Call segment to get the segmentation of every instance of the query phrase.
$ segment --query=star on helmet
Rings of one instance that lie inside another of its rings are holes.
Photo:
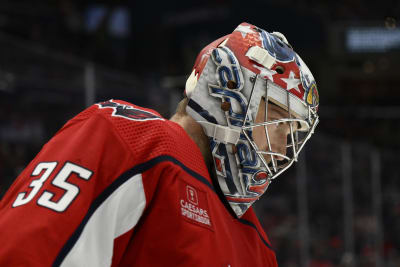
[[[293,71],[290,71],[289,76],[288,78],[281,78],[287,85],[286,90],[291,91],[289,90],[294,89],[300,93],[300,89],[299,89],[298,85],[301,84],[301,80],[297,78],[295,78],[295,75]]]

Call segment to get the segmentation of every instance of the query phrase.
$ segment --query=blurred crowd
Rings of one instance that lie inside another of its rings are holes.
[[[394,0],[382,1],[341,0],[330,3],[312,0],[255,1],[250,7],[237,0],[204,1],[192,3],[185,1],[160,2],[117,0],[110,1],[100,0],[72,1],[74,0],[41,1],[27,11],[30,1],[24,0],[16,1],[4,0],[0,6],[0,29],[33,41],[43,43],[55,49],[70,53],[121,69],[133,70],[137,73],[145,73],[150,70],[176,74],[186,73],[192,67],[192,59],[202,47],[217,36],[227,32],[222,29],[229,29],[245,20],[257,25],[264,25],[272,30],[279,30],[296,39],[296,48],[307,49],[314,47],[324,49],[325,38],[323,30],[330,23],[349,21],[382,21],[386,18],[393,18],[400,13],[400,3]],[[282,19],[289,16],[290,20]],[[255,8],[261,9],[255,13]],[[297,23],[294,28],[293,21]]]
[[[349,126],[342,109],[341,118],[334,118],[337,113],[324,111],[324,105],[332,107],[343,103],[332,98],[324,100],[324,75],[319,74],[319,67],[324,67],[320,61],[321,55],[329,59],[327,30],[331,24],[353,21],[380,21],[395,26],[395,18],[400,12],[400,1],[363,1],[359,0],[326,2],[313,0],[254,1],[250,7],[238,0],[157,2],[147,1],[74,1],[70,0],[42,1],[32,6],[31,1],[2,0],[0,4],[0,91],[0,198],[25,166],[29,163],[47,140],[69,119],[85,107],[85,96],[87,66],[96,65],[94,82],[97,89],[96,101],[112,98],[122,98],[133,103],[154,108],[167,117],[171,114],[172,96],[181,94],[185,80],[200,49],[217,37],[225,34],[242,21],[253,23],[271,31],[283,31],[296,45],[296,50],[303,55],[320,83],[321,105],[321,125],[306,149],[307,240],[310,267],[357,266],[377,266],[380,261],[387,267],[400,266],[400,175],[397,151],[400,145],[394,138],[379,139],[369,137],[400,133],[399,115],[383,123],[379,116],[371,121],[361,116],[351,121],[354,128]],[[276,252],[281,267],[299,266],[301,246],[300,213],[296,167],[276,180],[256,206],[256,210]],[[345,242],[349,235],[344,229],[346,199],[343,192],[343,156],[340,150],[344,142],[351,144],[352,190],[353,254],[346,252]],[[375,150],[380,153],[381,213],[377,218],[372,181],[370,154]],[[365,93],[372,83],[352,82],[343,87],[339,80],[337,90],[342,93],[361,86]],[[363,104],[376,97],[372,94],[365,97]],[[355,99],[347,97],[344,101],[351,103]],[[345,134],[335,135],[340,128]],[[387,143],[394,143],[399,146],[390,147]]]

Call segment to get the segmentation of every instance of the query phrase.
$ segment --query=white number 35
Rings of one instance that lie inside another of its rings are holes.
[[[77,177],[85,180],[89,180],[93,173],[93,172],[89,170],[70,162],[66,162],[66,163],[57,174],[51,183],[55,186],[64,190],[64,194],[56,201],[52,200],[54,193],[44,190],[37,201],[38,205],[60,212],[65,211],[79,193],[79,187],[67,181],[71,174],[76,173]],[[31,201],[40,190],[44,183],[52,173],[57,165],[57,162],[40,162],[32,172],[32,176],[37,176],[44,172],[39,178],[32,181],[29,186],[32,190],[28,193],[24,192],[19,193],[12,206],[13,207],[17,207],[26,204]]]

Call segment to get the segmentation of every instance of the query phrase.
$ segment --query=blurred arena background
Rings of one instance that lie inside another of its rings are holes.
[[[304,164],[299,164],[272,184],[266,194],[256,205],[256,210],[276,252],[281,267],[383,266],[400,267],[400,87],[400,30],[396,25],[400,12],[400,1],[371,1],[352,0],[325,1],[307,0],[255,1],[249,2],[236,0],[196,1],[84,1],[62,0],[54,1],[0,0],[0,198],[22,170],[48,140],[66,121],[92,103],[112,98],[125,100],[139,105],[153,108],[168,117],[181,97],[186,78],[190,73],[197,53],[209,42],[232,31],[239,23],[245,21],[270,31],[282,31],[310,68],[317,80],[321,98],[320,111],[320,124],[300,160]]]

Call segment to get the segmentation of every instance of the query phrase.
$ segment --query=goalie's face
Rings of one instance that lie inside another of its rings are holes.
[[[287,141],[291,134],[296,132],[298,129],[298,123],[287,121],[277,122],[280,120],[288,118],[288,112],[282,108],[270,102],[267,104],[264,98],[262,97],[256,118],[255,124],[264,124],[253,128],[253,139],[259,151],[265,151],[264,158],[269,165],[273,159],[276,166],[279,162],[285,160],[288,145]],[[265,122],[270,122],[270,124],[265,124]]]
[[[253,139],[257,146],[259,150],[263,150],[266,151],[271,150],[277,153],[281,154],[286,155],[286,151],[287,135],[290,134],[288,125],[282,123],[268,126],[260,127],[255,127],[253,131]],[[277,106],[269,104],[268,108],[266,113],[265,108],[266,104],[264,98],[261,101],[258,111],[255,123],[262,123],[266,121],[275,120],[279,119],[283,117],[283,110]],[[268,163],[272,160],[270,155],[264,155],[264,157]],[[282,157],[277,157],[277,159],[282,159]],[[268,144],[268,136],[270,141]]]

